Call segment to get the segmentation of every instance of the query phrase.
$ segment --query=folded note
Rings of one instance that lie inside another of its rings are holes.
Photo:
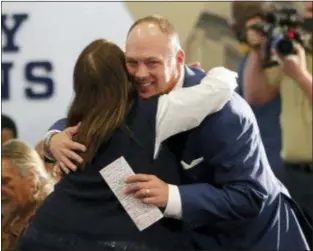
[[[162,218],[163,216],[162,212],[157,207],[153,205],[149,205],[142,203],[139,199],[135,198],[131,195],[126,195],[123,190],[126,185],[126,181],[125,183],[127,177],[135,174],[134,172],[127,162],[124,157],[121,157],[116,160],[99,171],[101,175],[104,179],[119,201],[140,231],[145,229],[153,224]]]

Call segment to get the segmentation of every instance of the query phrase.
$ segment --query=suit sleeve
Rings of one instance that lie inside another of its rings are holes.
[[[66,127],[67,122],[66,118],[64,118],[57,121],[51,126],[49,128],[47,133],[45,134],[44,141],[49,137],[52,133],[57,132],[63,131]],[[54,159],[52,155],[51,156],[49,152],[46,151],[48,150],[44,148],[44,150],[45,162],[52,163],[54,162]]]
[[[225,221],[248,219],[258,215],[267,197],[267,192],[265,184],[265,169],[269,168],[268,163],[255,118],[250,108],[245,101],[235,94],[234,97],[220,112],[208,117],[202,125],[197,136],[201,154],[204,158],[205,164],[205,168],[214,168],[212,173],[214,182],[185,185],[179,187],[182,202],[183,220],[194,226],[209,224],[221,223]]]
[[[49,127],[48,131],[55,130],[63,131],[66,127],[67,119],[65,118],[63,118],[57,121],[51,126]]]

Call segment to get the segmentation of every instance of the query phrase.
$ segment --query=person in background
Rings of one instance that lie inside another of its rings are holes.
[[[17,139],[12,139],[2,145],[2,156],[1,163],[2,167],[1,184],[1,197],[2,230],[1,241],[2,251],[14,251],[17,242],[30,222],[38,207],[43,201],[53,190],[55,182],[46,171],[40,158],[36,151],[32,149],[29,145],[22,141]]]
[[[313,4],[311,1],[307,1],[309,2],[302,2],[304,11],[303,17],[304,15],[304,20],[303,27],[306,31],[311,32],[312,32],[313,28],[313,19],[312,15],[313,11],[312,12]],[[311,43],[312,41],[312,36],[311,38]]]
[[[258,105],[256,104],[250,104],[255,115],[259,126],[262,139],[270,165],[276,176],[280,179],[282,178],[284,171],[282,159],[280,155],[281,147],[281,133],[279,117],[280,117],[281,105],[280,95],[278,93],[273,99],[263,104]],[[260,17],[264,16],[267,12],[268,6],[268,2],[246,2],[234,1],[232,4],[232,13],[233,19],[231,25],[237,35],[239,42],[241,39],[241,45],[246,42],[242,41],[245,29],[250,26],[255,24],[260,21]],[[249,52],[245,50],[245,53],[242,57],[238,65],[238,93],[245,98],[246,91],[243,85],[243,75],[246,68],[247,58]]]
[[[18,134],[17,127],[14,121],[9,116],[5,115],[1,115],[1,140],[2,144],[11,139],[19,137],[18,136]]]
[[[281,106],[280,121],[282,133],[282,148],[281,155],[284,162],[284,167],[285,171],[282,180],[288,189],[291,195],[302,207],[312,223],[313,210],[313,191],[312,187],[313,181],[312,150],[312,43],[308,43],[305,49],[302,45],[294,42],[294,48],[295,54],[285,57],[281,56],[273,47],[272,53],[276,57],[279,65],[264,69],[262,66],[264,61],[262,54],[262,49],[266,44],[266,37],[261,33],[253,29],[247,29],[247,39],[251,41],[254,45],[248,54],[247,65],[244,74],[243,83],[244,95],[247,101],[252,105],[261,105],[274,100],[279,93],[281,97]],[[297,9],[300,16],[305,17],[305,21],[303,27],[312,42],[312,30],[308,30],[312,21],[312,2],[305,4],[299,2],[292,3],[288,1],[288,5],[296,5],[302,4],[302,8]],[[281,7],[277,5],[277,10]],[[302,11],[305,6],[305,12]]]
[[[44,156],[44,150],[43,139],[36,144],[35,149],[42,160],[44,164],[46,170],[51,176],[57,180],[59,180],[61,177],[62,173],[60,169],[52,163],[46,160]]]

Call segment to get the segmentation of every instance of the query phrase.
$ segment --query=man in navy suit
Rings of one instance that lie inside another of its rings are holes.
[[[169,140],[168,144],[172,145],[180,160],[184,184],[167,184],[154,175],[139,174],[129,177],[125,192],[133,194],[147,204],[153,204],[164,209],[164,216],[180,219],[184,222],[186,227],[192,229],[195,243],[196,249],[243,249],[247,250],[266,249],[280,250],[309,249],[304,233],[309,235],[310,228],[300,227],[299,222],[305,226],[305,220],[283,185],[277,180],[268,163],[255,118],[247,103],[235,93],[230,102],[220,111],[206,118],[204,122],[197,128]],[[138,92],[144,98],[148,98],[157,94],[168,92],[174,88],[186,87],[198,84],[205,75],[201,70],[193,69],[184,66],[184,53],[180,46],[178,37],[172,25],[162,17],[150,16],[139,20],[131,27],[127,37],[126,50],[126,63],[128,70],[137,83]],[[63,169],[69,168],[75,171],[75,165],[71,160],[80,161],[79,157],[72,150],[83,150],[83,146],[71,140],[71,135],[76,132],[78,127],[73,127],[49,137],[46,145]]]

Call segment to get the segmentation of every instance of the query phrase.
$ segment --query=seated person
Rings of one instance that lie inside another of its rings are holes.
[[[2,145],[2,174],[1,178],[2,184],[2,237],[2,251],[13,251],[19,238],[27,227],[31,218],[35,214],[36,209],[53,189],[54,184],[54,180],[50,178],[43,165],[43,164],[35,150],[22,141],[15,139],[13,139]]]
[[[60,169],[56,167],[53,163],[49,162],[46,161],[44,156],[43,141],[44,140],[41,140],[36,144],[35,149],[39,155],[43,162],[46,170],[49,174],[57,180],[59,180],[61,178],[61,174]]]

